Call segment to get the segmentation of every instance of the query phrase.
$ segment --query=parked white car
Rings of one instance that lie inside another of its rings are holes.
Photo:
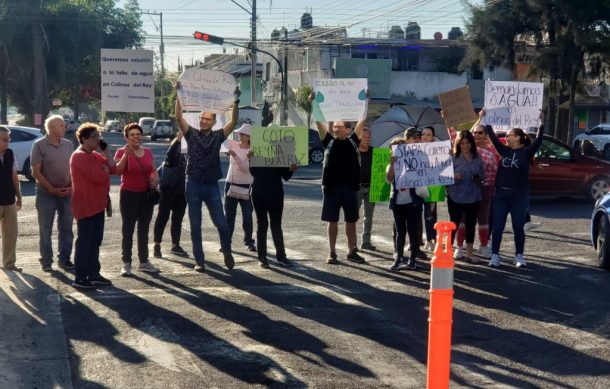
[[[104,126],[105,131],[110,132],[119,132],[122,130],[120,121],[116,120],[107,120]]]
[[[138,122],[138,125],[142,128],[144,136],[145,135],[147,135],[151,133],[153,125],[156,120],[155,118],[151,117],[141,117]]]
[[[575,149],[580,149],[581,144],[584,140],[588,140],[592,142],[596,149],[600,150],[603,154],[606,160],[610,160],[610,123],[601,123],[582,134],[577,135],[574,140],[573,145]]]
[[[36,128],[24,127],[8,125],[2,125],[10,129],[11,133],[10,136],[11,140],[9,146],[13,150],[18,166],[18,173],[24,175],[29,181],[35,181],[31,173],[30,156],[32,146],[35,141],[43,136],[40,130]]]

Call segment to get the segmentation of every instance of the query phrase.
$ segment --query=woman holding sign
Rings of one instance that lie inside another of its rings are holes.
[[[250,196],[250,188],[253,178],[249,171],[250,167],[248,153],[250,149],[250,141],[252,126],[249,124],[244,124],[241,128],[235,131],[239,137],[239,141],[228,140],[229,148],[228,153],[230,160],[225,186],[225,199],[224,208],[229,230],[229,234],[232,239],[235,226],[235,222],[237,206],[239,203],[242,213],[242,226],[244,233],[244,243],[248,250],[252,252],[256,252],[255,242],[252,237],[253,233],[253,222],[252,218],[253,208]]]
[[[474,241],[478,207],[482,197],[481,191],[484,175],[483,164],[477,150],[475,141],[471,132],[467,130],[463,130],[458,133],[454,146],[453,155],[454,176],[455,180],[454,184],[447,187],[447,201],[450,220],[458,226],[463,218],[465,222],[466,242],[466,261],[473,263],[478,262],[473,255],[473,245]],[[452,245],[455,238],[455,234],[452,234]]]
[[[542,142],[544,128],[541,124],[538,130],[535,141],[531,142],[529,137],[521,128],[513,128],[506,135],[506,146],[501,142],[490,125],[485,126],[486,132],[500,156],[500,161],[495,181],[496,188],[492,208],[493,223],[492,240],[492,256],[489,262],[489,266],[498,267],[500,263],[499,251],[508,213],[511,215],[515,246],[515,255],[514,264],[518,267],[523,267],[527,265],[523,255],[525,242],[525,235],[524,226],[529,205],[529,169],[531,161]],[[481,110],[479,116],[482,120],[485,115],[485,110]],[[539,117],[541,122],[545,119],[542,110]]]

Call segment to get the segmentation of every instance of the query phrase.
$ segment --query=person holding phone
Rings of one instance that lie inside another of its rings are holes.
[[[103,239],[104,225],[104,212],[108,204],[110,185],[109,175],[116,171],[116,165],[109,153],[106,142],[101,139],[97,125],[90,123],[83,123],[75,133],[80,146],[72,155],[70,161],[70,171],[72,186],[72,212],[77,222],[77,235],[74,258],[75,266],[75,278],[72,286],[79,288],[92,288],[98,285],[112,285],[111,281],[107,279],[100,274],[101,267],[99,257],[100,247]]]

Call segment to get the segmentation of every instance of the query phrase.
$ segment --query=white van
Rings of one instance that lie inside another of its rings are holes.
[[[147,135],[151,133],[153,125],[156,119],[152,117],[141,117],[138,123],[141,128],[142,128],[144,136],[145,135]]]

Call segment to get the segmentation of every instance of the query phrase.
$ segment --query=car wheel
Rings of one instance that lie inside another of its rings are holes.
[[[323,150],[319,148],[314,148],[316,149],[311,150],[309,156],[310,161],[314,163],[319,164],[323,162],[324,158],[324,152]]]
[[[28,157],[24,163],[23,168],[23,173],[26,178],[31,182],[33,182],[36,180],[35,179],[32,175],[32,173],[30,163],[30,158]]]
[[[604,157],[606,160],[610,160],[610,144],[607,144],[604,148]]]
[[[602,214],[599,218],[598,225],[598,229],[596,241],[596,245],[598,262],[599,266],[607,270],[610,270],[610,224],[606,215]]]
[[[601,197],[605,195],[609,191],[610,187],[607,177],[596,177],[590,181],[587,187],[587,192],[586,194],[588,199],[594,202]]]

